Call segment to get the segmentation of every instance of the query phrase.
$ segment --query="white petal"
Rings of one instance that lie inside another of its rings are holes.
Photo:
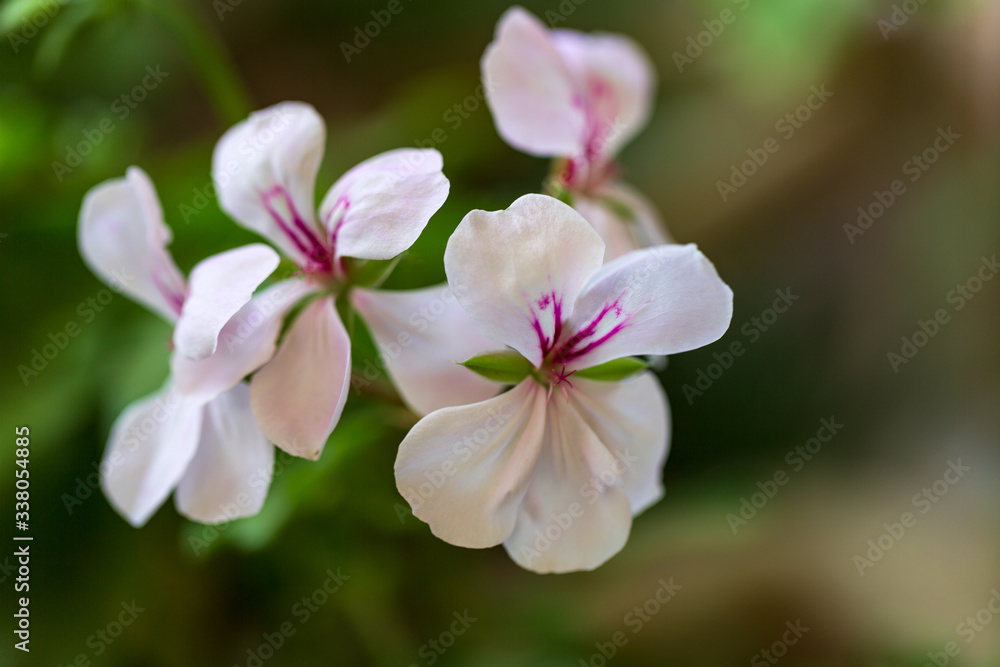
[[[506,12],[498,23],[494,40],[487,48],[481,61],[482,77],[487,99],[499,134],[508,143],[518,149],[537,156],[570,156],[580,154],[585,147],[586,121],[582,91],[577,88],[574,78],[552,41],[551,35],[537,18],[520,7],[513,7]]]
[[[593,195],[573,194],[573,207],[591,223],[606,244],[605,262],[609,262],[631,251],[672,242],[659,215],[651,203],[634,189],[619,182],[603,187]]]
[[[604,250],[603,242],[586,220],[570,207],[556,199],[542,195],[524,195],[505,210],[495,212],[473,211],[466,215],[448,242],[444,259],[449,283],[464,308],[489,338],[514,348],[537,366],[560,334],[561,323],[570,315],[576,297],[587,278],[601,266]]]
[[[558,573],[596,568],[622,549],[630,532],[632,511],[619,474],[619,462],[598,439],[560,393],[556,390],[549,401],[545,437],[530,484],[521,504],[514,531],[503,544],[513,560],[523,567],[539,573]]]
[[[265,364],[274,356],[277,339],[281,331],[285,316],[294,305],[314,289],[303,279],[291,279],[273,285],[255,296],[226,323],[219,335],[219,346],[212,356],[199,360],[193,360],[175,352],[171,358],[171,372],[178,390],[190,397],[206,402],[235,386],[245,377]]]
[[[320,214],[337,256],[379,260],[391,258],[408,249],[416,240],[432,216],[446,200],[449,192],[449,182],[442,172],[442,157],[437,150],[399,149],[376,156],[354,167],[335,183],[324,198]]]
[[[571,369],[588,367],[626,356],[679,353],[700,347],[719,339],[728,328],[732,315],[732,291],[720,278],[711,262],[693,244],[689,245],[668,245],[632,252],[606,265],[590,279],[577,300],[559,355]]]
[[[578,89],[583,89],[588,109],[588,145],[586,151],[589,156],[608,158],[643,128],[649,119],[656,82],[654,69],[649,58],[639,45],[628,37],[604,33],[588,34],[570,30],[553,30],[552,36],[553,43],[574,76]]]
[[[417,290],[399,291],[379,291],[356,288],[351,293],[351,302],[362,317],[381,354],[379,360],[370,360],[361,368],[356,368],[359,382],[372,381],[385,368],[406,404],[421,416],[442,408],[479,402],[497,394],[502,387],[458,364],[477,354],[496,349],[498,344],[485,336],[462,308],[447,284]]]
[[[126,178],[109,180],[90,190],[84,197],[79,219],[78,239],[81,255],[90,269],[109,285],[122,291],[171,322],[177,319],[185,294],[185,281],[166,248],[172,237],[163,220],[162,209],[153,186],[147,175],[138,167],[129,167]]]
[[[197,401],[184,398],[168,383],[161,391],[129,405],[118,418],[112,428],[101,466],[101,483],[103,491],[113,507],[135,527],[142,526],[163,502],[180,480],[193,457],[198,445],[202,419],[202,405]]]
[[[396,487],[410,505],[415,516],[428,523],[434,535],[452,544],[473,548],[484,548],[497,545],[507,538],[513,529],[518,509],[539,453],[545,418],[545,391],[533,379],[527,379],[506,393],[473,405],[447,408],[434,412],[418,422],[401,443],[395,464]]]
[[[349,337],[334,307],[332,298],[324,297],[315,300],[302,311],[292,325],[274,358],[253,376],[251,383],[251,401],[254,415],[266,436],[277,445],[292,455],[314,460],[318,459],[328,438],[339,419],[348,395],[351,367]]]
[[[241,383],[204,406],[199,447],[178,485],[175,495],[175,502],[179,512],[191,519],[204,523],[218,523],[258,513],[267,495],[273,471],[274,459],[274,448],[258,427],[251,412],[248,385]]]
[[[325,237],[315,218],[315,182],[325,145],[325,124],[313,107],[302,102],[285,102],[254,113],[225,133],[214,149],[212,173],[221,208],[243,226],[267,238],[301,266],[307,269],[326,245]]]
[[[277,267],[279,260],[277,253],[268,246],[261,244],[252,244],[224,252],[206,259],[195,266],[189,277],[189,291],[173,334],[173,340],[178,353],[193,359],[202,359],[211,355],[215,352],[220,332],[226,323],[245,305],[250,301],[254,291]]]
[[[662,472],[669,449],[670,415],[667,397],[654,374],[646,372],[621,382],[599,382],[576,377],[569,378],[574,388],[567,393],[575,410],[599,439],[618,458],[620,475],[634,515],[639,513],[657,501],[663,495]]]

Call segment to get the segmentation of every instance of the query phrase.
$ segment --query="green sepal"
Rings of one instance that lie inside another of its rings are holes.
[[[358,260],[348,259],[350,280],[352,285],[374,289],[378,289],[391,274],[401,260],[403,255],[401,254],[390,260]]]
[[[604,199],[605,206],[619,219],[628,223],[634,223],[638,222],[638,218],[634,210],[626,203],[618,199],[609,197]]]
[[[621,381],[647,369],[650,365],[645,360],[634,357],[624,357],[600,364],[589,368],[576,371],[575,376],[597,381]]]
[[[534,371],[533,364],[513,349],[500,351],[486,353],[474,356],[459,364],[470,370],[490,380],[507,384],[518,384]]]

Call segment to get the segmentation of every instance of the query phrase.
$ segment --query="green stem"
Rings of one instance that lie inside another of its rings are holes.
[[[200,79],[204,90],[220,120],[228,127],[246,118],[253,109],[250,97],[233,64],[216,33],[199,17],[190,11],[183,0],[134,0],[138,5],[163,22],[185,48],[190,63]]]

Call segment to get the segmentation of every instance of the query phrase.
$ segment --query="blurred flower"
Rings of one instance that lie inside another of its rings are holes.
[[[448,278],[462,307],[489,338],[512,348],[524,358],[524,377],[510,391],[473,405],[441,409],[422,419],[403,440],[395,465],[397,485],[417,516],[428,523],[436,536],[458,546],[481,548],[503,544],[517,564],[542,573],[595,568],[623,548],[634,516],[661,497],[661,469],[667,455],[669,411],[665,395],[652,373],[645,372],[622,381],[601,381],[593,371],[637,354],[671,354],[696,348],[718,339],[727,330],[732,314],[732,293],[696,246],[669,245],[634,251],[602,267],[605,244],[581,216],[568,206],[544,195],[526,195],[505,211],[468,213],[449,241],[444,259]]]
[[[651,203],[618,179],[618,168],[613,159],[618,150],[641,130],[649,118],[656,78],[651,63],[640,47],[627,37],[608,34],[586,34],[569,30],[548,30],[537,18],[518,6],[507,11],[498,24],[495,39],[487,48],[481,62],[482,76],[490,108],[500,136],[515,148],[536,156],[556,157],[552,182],[554,194],[563,195],[595,228],[605,241],[608,261],[634,249],[669,243],[664,226]]]
[[[450,184],[442,172],[442,157],[436,150],[401,149],[377,155],[349,170],[329,189],[319,208],[318,218],[313,214],[315,182],[325,143],[325,126],[317,111],[307,104],[288,102],[257,112],[228,131],[217,144],[213,158],[213,175],[221,207],[243,226],[266,237],[302,269],[303,275],[288,281],[302,285],[306,293],[319,296],[298,313],[276,355],[251,379],[250,398],[254,413],[265,434],[278,446],[293,455],[317,460],[343,409],[351,376],[351,340],[335,308],[335,298],[351,281],[351,268],[346,259],[389,260],[409,248],[447,197]]]
[[[273,449],[250,415],[249,390],[241,380],[272,356],[281,321],[277,315],[238,344],[216,349],[220,335],[226,335],[231,319],[256,307],[251,293],[278,265],[278,255],[266,245],[253,244],[222,253],[198,263],[187,283],[166,248],[171,239],[153,184],[142,170],[132,166],[124,179],[109,180],[88,192],[83,201],[78,228],[80,253],[96,275],[174,324],[173,376],[160,391],[127,407],[113,425],[101,467],[102,488],[114,508],[135,526],[142,526],[176,487],[175,501],[180,512],[197,521],[212,523],[257,514],[268,491],[273,465]],[[184,355],[204,357],[200,362]]]

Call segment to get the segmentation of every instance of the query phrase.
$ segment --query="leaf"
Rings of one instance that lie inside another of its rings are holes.
[[[350,272],[352,284],[373,289],[378,289],[392,273],[403,257],[405,252],[390,260],[349,260]]]
[[[44,26],[59,9],[63,3],[56,3],[49,0],[8,0],[0,9],[0,30],[7,32],[21,28],[34,20],[36,27]]]
[[[625,357],[617,359],[585,369],[579,370],[574,375],[587,379],[606,382],[623,380],[647,369],[649,365],[645,360],[634,357]]]
[[[477,355],[459,364],[488,379],[506,384],[517,384],[527,377],[534,369],[533,365],[515,350],[508,350],[492,352]]]

